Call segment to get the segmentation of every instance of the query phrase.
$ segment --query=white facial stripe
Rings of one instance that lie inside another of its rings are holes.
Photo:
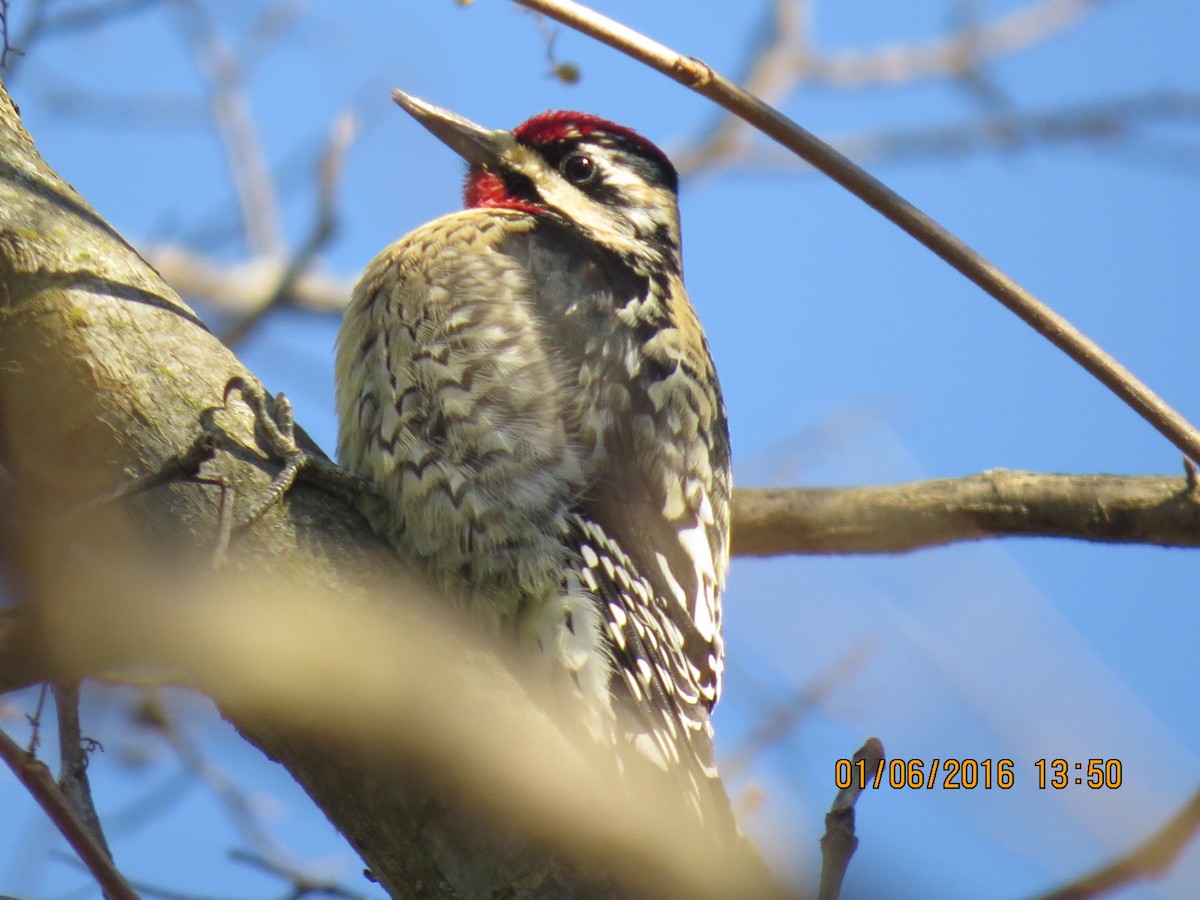
[[[546,206],[559,211],[616,250],[636,251],[642,248],[641,240],[665,226],[672,238],[678,242],[678,226],[674,196],[666,189],[650,185],[627,165],[618,164],[620,154],[612,149],[596,145],[585,146],[584,150],[598,167],[602,180],[632,202],[615,209],[598,201],[569,182],[538,153],[527,146],[516,144],[506,156],[506,162],[513,170],[526,177],[536,186]],[[670,221],[661,222],[654,215],[664,210],[671,211]]]

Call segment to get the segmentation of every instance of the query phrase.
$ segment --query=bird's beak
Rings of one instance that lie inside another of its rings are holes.
[[[456,114],[394,88],[391,93],[393,100],[436,136],[471,164],[495,167],[499,164],[515,142],[512,132],[486,129]]]

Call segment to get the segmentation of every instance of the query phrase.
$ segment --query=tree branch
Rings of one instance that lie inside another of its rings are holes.
[[[215,128],[225,151],[231,179],[235,187],[247,244],[252,256],[284,256],[285,250],[277,197],[270,169],[259,141],[257,124],[250,111],[241,62],[223,40],[202,4],[193,0],[175,4],[186,39],[190,45],[198,65],[210,84],[209,97]]]
[[[818,900],[838,900],[849,861],[859,845],[855,831],[855,807],[869,778],[886,762],[885,752],[881,740],[871,737],[853,754],[851,770],[851,784],[838,792],[825,818],[826,830],[821,840],[822,864]]]
[[[262,306],[264,297],[272,297],[290,269],[289,261],[271,257],[258,257],[242,263],[230,264],[215,261],[183,246],[159,244],[144,248],[146,259],[178,293],[215,310],[239,316],[249,315]],[[305,310],[340,314],[349,300],[353,286],[353,281],[339,280],[309,271],[290,281],[281,302]]]
[[[90,752],[100,745],[83,738],[79,718],[79,684],[74,682],[60,682],[53,687],[57,717],[60,753],[60,769],[58,785],[64,797],[71,805],[79,822],[88,829],[98,846],[111,858],[111,852],[104,835],[100,819],[95,808],[87,772]]]
[[[263,298],[256,307],[232,325],[221,337],[228,346],[236,347],[273,311],[286,304],[294,294],[295,287],[320,251],[334,235],[337,222],[336,210],[338,189],[343,162],[358,127],[352,113],[347,111],[336,119],[319,161],[317,176],[317,197],[312,226],[306,239],[292,255],[272,291]]]
[[[139,900],[138,896],[116,869],[106,849],[101,845],[54,780],[46,765],[16,744],[7,733],[0,731],[0,756],[49,817],[59,831],[72,847],[105,894],[106,900]]]
[[[953,543],[1002,536],[1059,537],[1110,543],[1133,543],[1180,547],[1200,547],[1200,496],[1183,476],[1053,475],[997,469],[971,476],[874,487],[765,489],[744,488],[734,491],[732,548],[734,555],[759,556],[794,554],[898,553]]]

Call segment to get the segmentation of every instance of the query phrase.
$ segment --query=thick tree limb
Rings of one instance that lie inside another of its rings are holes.
[[[787,554],[896,553],[965,541],[1004,536],[1060,537],[1111,543],[1134,543],[1181,547],[1200,547],[1200,493],[1182,476],[1053,475],[998,469],[972,476],[874,487],[765,489],[745,488],[735,491],[733,502],[733,553],[738,556],[766,556]]]
[[[355,847],[380,883],[396,897],[580,897],[624,895],[608,878],[580,874],[580,847],[632,864],[616,874],[647,891],[763,896],[763,869],[748,855],[708,854],[710,865],[696,865],[696,847],[657,845],[653,823],[620,829],[595,811],[605,805],[603,779],[580,776],[582,761],[495,654],[466,646],[427,621],[423,592],[343,496],[300,485],[234,542],[220,587],[214,584],[210,563],[223,497],[233,492],[235,517],[253,505],[278,468],[251,411],[237,398],[224,402],[230,378],[254,379],[156,274],[38,155],[5,91],[0,87],[0,464],[12,477],[8,511],[17,524],[6,558],[27,597],[24,608],[0,618],[0,634],[25,642],[0,646],[0,691],[48,677],[77,678],[134,663],[153,663],[182,673],[216,699],[249,740],[286,767]],[[114,494],[114,488],[155,472],[194,444],[202,429],[215,442],[213,458],[201,463],[204,485],[185,478],[150,489]],[[537,784],[542,786],[533,815],[518,815]]]

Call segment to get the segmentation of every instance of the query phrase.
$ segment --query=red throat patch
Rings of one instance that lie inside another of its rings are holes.
[[[494,171],[474,166],[468,172],[464,186],[464,203],[467,208],[498,208],[513,209],[529,212],[544,212],[543,208],[525,199],[513,196],[509,191],[502,177]]]

